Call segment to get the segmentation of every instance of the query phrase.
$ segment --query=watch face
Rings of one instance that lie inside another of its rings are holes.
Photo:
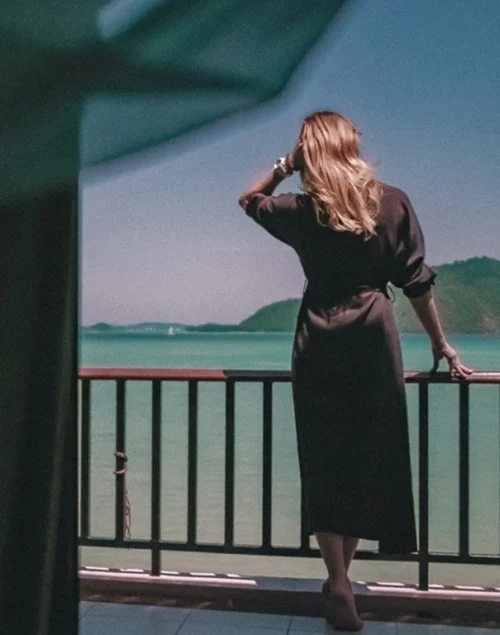
[[[281,177],[285,178],[291,174],[286,163],[286,159],[282,157],[280,157],[276,162],[274,166],[274,169],[279,173]]]

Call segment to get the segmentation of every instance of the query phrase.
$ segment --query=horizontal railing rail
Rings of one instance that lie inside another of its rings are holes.
[[[259,381],[270,380],[274,382],[291,382],[291,371],[241,370],[197,369],[149,369],[100,368],[96,369],[90,368],[80,368],[79,373],[79,380],[114,380],[123,379],[133,381],[151,381],[155,380],[168,381],[211,381],[222,382],[231,380],[236,381]],[[446,372],[438,372],[434,373],[417,371],[405,371],[405,381],[410,384],[421,383],[459,384],[464,383],[471,384],[495,384],[500,385],[500,371],[476,371],[467,378],[466,382],[461,382],[450,378],[450,374]]]
[[[151,575],[161,575],[161,551],[192,551],[207,553],[301,557],[319,557],[319,550],[311,548],[305,524],[303,499],[301,509],[300,545],[296,547],[272,545],[272,524],[273,384],[291,382],[291,373],[287,371],[268,371],[200,369],[100,369],[82,368],[79,372],[81,387],[80,480],[80,531],[79,542],[81,546],[126,548],[151,551]],[[418,523],[419,549],[417,553],[404,555],[389,555],[361,549],[356,558],[367,560],[394,560],[404,562],[419,562],[419,589],[427,590],[429,586],[429,564],[434,563],[500,565],[500,553],[493,555],[473,555],[470,550],[469,447],[470,412],[469,396],[471,384],[500,385],[500,372],[475,372],[466,380],[452,380],[448,372],[431,373],[406,371],[405,383],[418,385],[418,415],[419,419],[418,446]],[[459,537],[458,553],[430,553],[429,548],[429,384],[453,384],[457,387],[459,403]],[[262,384],[262,517],[260,545],[235,545],[235,385],[242,382],[256,382]],[[198,389],[201,382],[218,382],[225,384],[224,535],[223,543],[210,544],[197,541],[198,451]],[[161,540],[162,406],[162,382],[186,382],[188,387],[187,537],[185,541]],[[151,382],[151,516],[150,539],[129,539],[126,534],[127,499],[124,475],[126,467],[126,385],[133,381]],[[116,415],[115,526],[114,537],[95,537],[90,535],[91,391],[92,381],[111,381],[116,385]]]

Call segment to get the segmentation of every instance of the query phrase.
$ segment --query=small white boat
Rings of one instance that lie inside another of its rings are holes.
[[[175,333],[175,329],[173,327],[169,327],[168,332],[169,335],[174,335]]]

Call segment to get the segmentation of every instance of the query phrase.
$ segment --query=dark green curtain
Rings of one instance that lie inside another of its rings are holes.
[[[0,191],[3,199],[74,179],[71,151],[65,140],[72,130],[74,104],[83,104],[80,149],[81,166],[99,165],[145,150],[221,118],[250,108],[276,96],[283,90],[297,67],[332,22],[341,23],[352,0],[215,0],[4,0],[0,5],[0,146],[1,150]]]
[[[81,166],[100,166],[157,145],[230,114],[245,110],[279,95],[302,59],[346,4],[346,0],[253,0],[136,0],[6,0],[0,4],[0,325],[0,634],[5,635],[74,635],[77,631],[77,423],[78,173]]]
[[[2,635],[42,633],[77,633],[77,481],[76,396],[77,346],[77,188],[74,184],[0,206],[0,286],[1,308],[0,349],[1,353],[0,376],[0,467],[0,631]]]

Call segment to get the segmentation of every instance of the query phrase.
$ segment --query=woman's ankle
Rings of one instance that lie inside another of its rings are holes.
[[[328,577],[323,586],[325,594],[348,595],[352,595],[352,588],[349,579],[347,575],[343,576]]]

